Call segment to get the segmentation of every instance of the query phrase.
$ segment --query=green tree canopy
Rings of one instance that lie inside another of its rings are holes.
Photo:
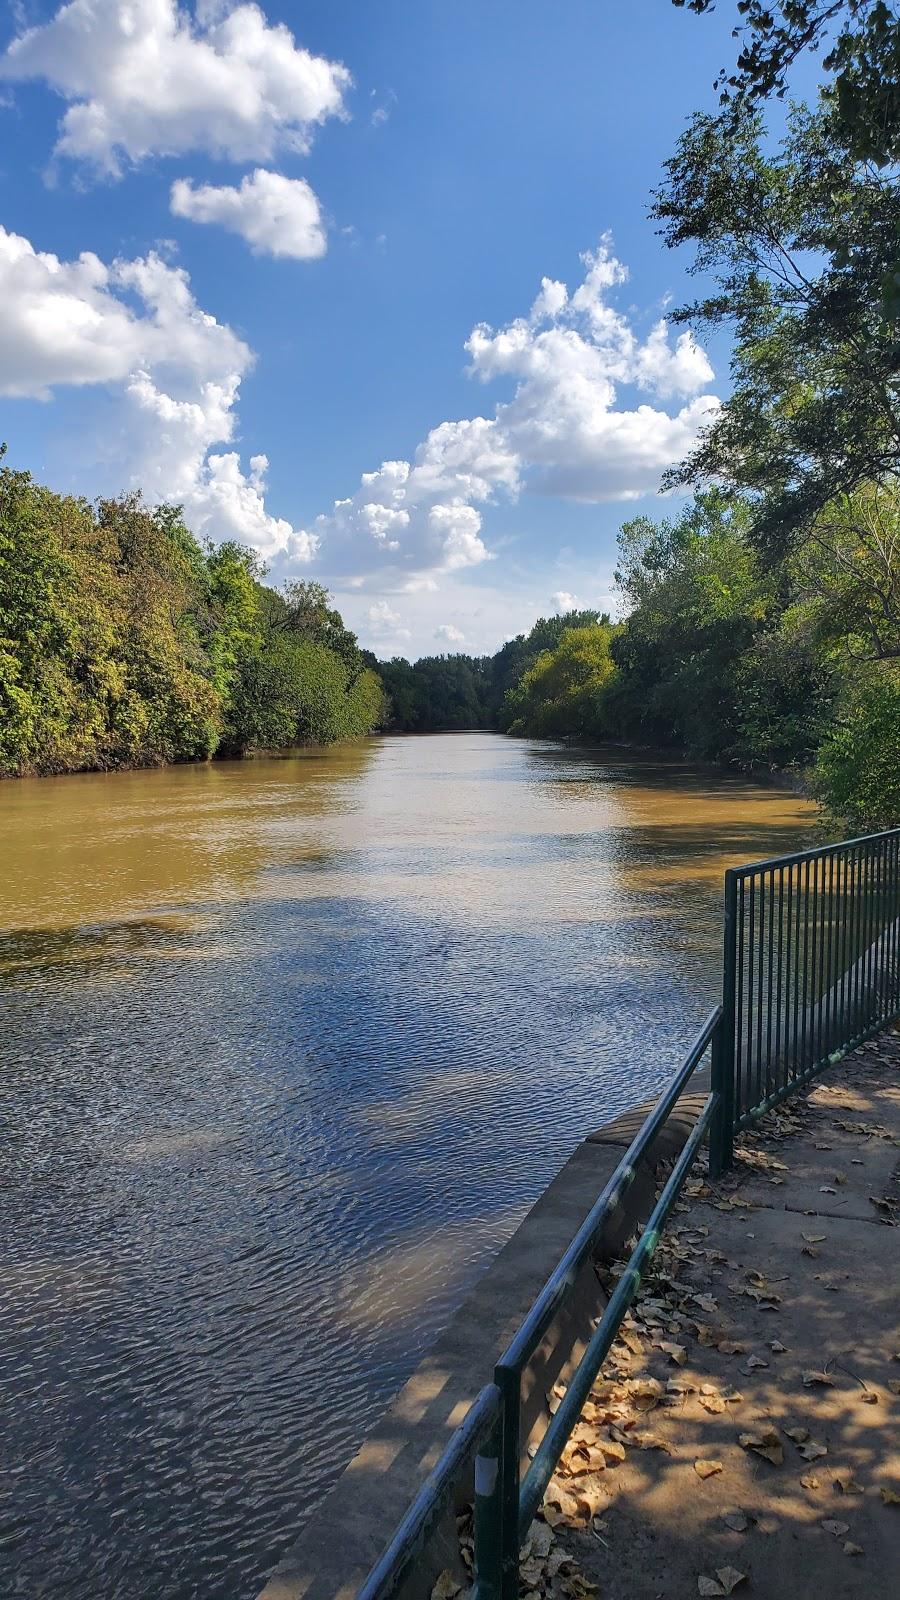
[[[511,732],[542,736],[573,736],[583,738],[602,738],[610,731],[605,701],[616,672],[610,649],[615,629],[607,622],[599,622],[591,625],[564,630],[554,648],[543,651],[523,676],[517,688],[508,692],[505,709]]]
[[[900,188],[870,163],[859,163],[839,137],[832,111],[796,109],[791,114],[787,137],[773,154],[765,146],[759,117],[747,116],[732,125],[705,115],[695,116],[666,166],[666,182],[656,196],[653,211],[668,245],[694,244],[694,269],[716,279],[717,290],[678,312],[678,318],[711,327],[726,326],[733,332],[733,391],[685,464],[670,476],[673,483],[700,483],[716,478],[754,495],[754,529],[768,552],[784,551],[839,496],[851,494],[863,483],[878,483],[900,472],[898,239],[900,235]]]
[[[842,136],[855,157],[884,165],[900,157],[900,17],[884,0],[737,0],[736,11],[739,21],[733,33],[740,43],[734,68],[723,68],[717,81],[721,104],[732,123],[738,120],[745,110],[773,95],[781,98],[787,93],[791,67],[804,52],[821,51],[828,97],[837,115]],[[716,9],[716,0],[673,0],[674,6],[701,13]]]

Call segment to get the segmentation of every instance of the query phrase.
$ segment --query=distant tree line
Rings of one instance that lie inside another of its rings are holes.
[[[374,658],[361,651],[320,584],[300,582],[276,591],[262,583],[264,574],[254,553],[233,543],[201,547],[173,507],[148,508],[137,494],[91,503],[41,488],[26,474],[0,465],[0,774],[14,775],[153,765],[300,744],[327,744],[363,734],[385,721],[385,696]]]
[[[833,500],[782,559],[763,553],[754,537],[754,508],[746,496],[715,490],[703,491],[671,520],[633,519],[621,528],[617,580],[626,620],[615,625],[607,615],[589,610],[541,620],[489,658],[435,657],[413,664],[396,660],[380,667],[393,704],[393,726],[414,729],[490,727],[530,736],[622,741],[671,749],[691,758],[748,769],[792,769],[805,776],[836,818],[854,827],[890,826],[900,818],[900,493],[893,482]]]

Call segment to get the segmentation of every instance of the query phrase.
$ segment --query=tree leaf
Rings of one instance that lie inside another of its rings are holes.
[[[804,1460],[811,1461],[827,1455],[828,1451],[825,1444],[812,1439],[800,1446],[800,1454]]]
[[[769,1428],[756,1433],[743,1433],[739,1435],[739,1442],[743,1448],[754,1452],[776,1465],[782,1465],[784,1460],[783,1449],[779,1435],[774,1428]]]
[[[723,1594],[730,1595],[736,1587],[746,1580],[746,1574],[733,1567],[725,1567],[716,1570],[716,1576],[722,1586]]]
[[[449,1570],[445,1569],[438,1577],[431,1591],[431,1600],[453,1600],[461,1591],[462,1585]]]

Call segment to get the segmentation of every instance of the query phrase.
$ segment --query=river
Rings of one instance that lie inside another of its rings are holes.
[[[247,1600],[458,1301],[584,1134],[642,1097],[668,1075],[717,996],[721,873],[726,864],[797,847],[814,832],[810,807],[790,794],[660,761],[478,734],[386,738],[293,758],[0,784],[0,989],[3,1005],[0,1333],[0,1594],[83,1600]]]

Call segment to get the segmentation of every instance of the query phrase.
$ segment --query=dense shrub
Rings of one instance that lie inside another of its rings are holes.
[[[294,584],[282,594],[263,586],[256,556],[232,543],[202,548],[173,507],[148,508],[136,494],[96,503],[57,495],[33,483],[29,475],[0,466],[0,773],[9,775],[150,765],[297,743],[327,743],[365,733],[385,719],[384,695],[380,681],[318,584]]]

